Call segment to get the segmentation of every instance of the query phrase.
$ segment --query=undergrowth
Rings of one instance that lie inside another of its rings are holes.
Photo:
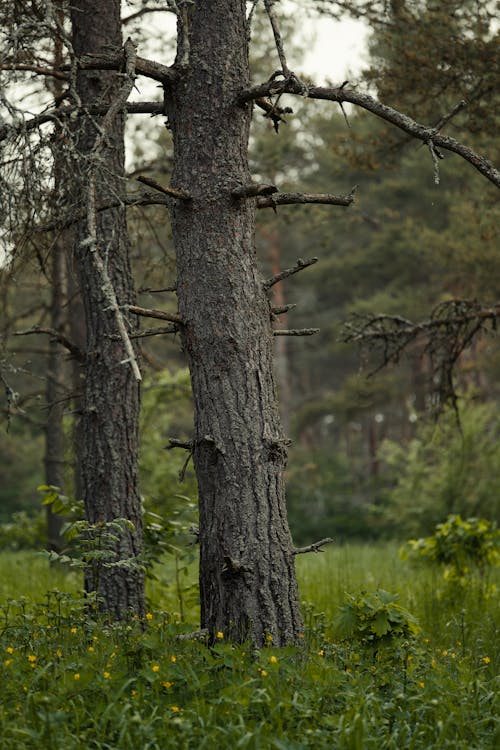
[[[118,625],[90,619],[78,591],[79,579],[26,552],[0,556],[0,677],[2,688],[0,707],[0,747],[4,750],[45,747],[98,750],[192,748],[274,748],[281,750],[336,748],[343,750],[423,748],[486,749],[500,746],[498,673],[499,651],[498,627],[500,606],[494,593],[495,575],[486,594],[473,580],[458,600],[449,594],[435,571],[412,568],[398,558],[396,546],[334,548],[298,562],[306,626],[300,645],[278,650],[270,640],[266,648],[256,652],[249,644],[236,647],[226,642],[222,632],[213,648],[192,638],[178,638],[196,628],[196,611],[193,599],[184,595],[171,562],[160,568],[158,580],[149,584],[150,608],[144,620]],[[342,606],[349,608],[349,636],[343,635],[335,624]],[[194,569],[185,576],[185,591],[192,590]],[[183,596],[182,621],[178,599]]]

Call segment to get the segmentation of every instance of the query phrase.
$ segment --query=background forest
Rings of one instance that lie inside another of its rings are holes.
[[[288,506],[293,536],[299,544],[327,534],[339,541],[427,534],[450,513],[496,519],[499,511],[500,451],[498,410],[500,362],[493,318],[491,331],[475,337],[459,359],[454,378],[460,419],[442,388],[424,336],[411,344],[399,362],[379,370],[385,352],[345,341],[348,323],[370,314],[396,315],[412,321],[426,320],[439,305],[456,299],[477,300],[482,306],[494,306],[500,296],[498,242],[500,211],[494,188],[452,153],[441,163],[439,185],[429,150],[357,110],[332,112],[311,101],[292,102],[295,109],[276,130],[270,117],[256,117],[252,139],[252,169],[255,176],[292,192],[299,181],[304,191],[348,193],[357,184],[356,202],[348,208],[279,206],[277,217],[259,216],[258,250],[264,276],[293,265],[298,257],[320,259],[311,269],[287,282],[287,299],[280,283],[273,287],[274,304],[296,303],[276,328],[321,328],[316,337],[275,337],[276,371],[284,424],[292,441],[288,475]],[[47,398],[51,345],[47,335],[17,335],[35,326],[49,327],[51,311],[51,251],[55,238],[51,232],[22,237],[10,260],[0,270],[2,317],[0,367],[5,392],[0,439],[0,521],[5,525],[2,541],[8,545],[38,545],[45,532],[38,487],[45,483],[44,463],[47,416],[61,403],[64,410],[64,494],[75,496],[72,475],[72,430],[79,386],[72,376],[71,359],[65,353],[56,401]],[[486,14],[475,16],[467,2],[455,14],[435,11],[408,19],[395,2],[382,22],[364,3],[364,18],[373,30],[363,85],[421,121],[436,122],[465,98],[469,102],[446,123],[447,132],[498,162],[500,147],[494,76],[499,44],[491,37]],[[195,475],[183,456],[166,449],[169,439],[190,440],[191,418],[189,379],[176,338],[156,336],[142,339],[143,361],[147,375],[143,392],[141,455],[141,487],[146,509],[187,528],[194,519]],[[132,208],[128,216],[134,246],[133,267],[140,305],[166,308],[176,271],[164,208]],[[129,136],[133,154],[128,167],[131,178],[139,172],[164,182],[169,178],[157,170],[157,154],[170,148],[168,132],[129,117]],[[255,74],[274,49],[270,29],[257,18]],[[300,70],[301,44],[293,11],[286,20],[289,53]],[[430,53],[445,38],[453,38],[453,58],[445,70],[433,62],[441,57]],[[43,84],[9,73],[40,96],[44,97]],[[133,39],[146,32],[132,21],[126,26]]]

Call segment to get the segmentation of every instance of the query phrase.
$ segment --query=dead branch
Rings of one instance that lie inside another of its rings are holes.
[[[252,182],[248,184],[239,186],[230,192],[235,199],[241,199],[259,196],[268,196],[278,191],[278,188],[272,184],[261,184]]]
[[[295,548],[291,551],[293,555],[304,554],[311,552],[317,553],[325,550],[321,549],[326,545],[334,542],[333,538],[326,538],[311,544],[307,546],[300,548]]]
[[[192,452],[193,445],[193,441],[183,441],[173,438],[169,438],[169,444],[165,448],[166,450],[170,450],[174,448],[181,448]]]
[[[301,271],[317,262],[319,258],[315,257],[307,260],[298,259],[296,265],[290,268],[286,269],[279,273],[274,275],[263,283],[264,289],[267,290],[277,283],[292,275]]]
[[[374,349],[381,357],[381,362],[368,374],[371,376],[389,364],[398,362],[400,358],[414,344],[422,340],[422,350],[429,355],[432,367],[432,378],[436,388],[440,407],[448,401],[456,408],[457,396],[454,384],[454,372],[460,356],[471,344],[478,335],[496,330],[497,321],[500,316],[500,305],[485,308],[475,301],[467,300],[451,300],[438,305],[427,320],[416,323],[400,316],[386,315],[356,316],[345,324],[341,341],[358,343],[363,349]]]
[[[136,305],[126,305],[127,309],[134,314],[140,316],[169,321],[178,324],[183,324],[183,321],[180,315],[155,309],[144,308]]]
[[[64,334],[54,329],[35,325],[28,329],[20,331],[14,332],[13,335],[18,336],[22,336],[36,334],[46,334],[66,348],[78,361],[83,362],[85,361],[85,355],[83,351],[66,337]]]
[[[278,20],[273,8],[275,0],[264,0],[265,9],[270,21],[276,46],[283,74],[287,78],[292,75],[287,63],[282,40],[278,24]]]
[[[320,328],[305,328],[303,329],[291,329],[277,330],[273,330],[273,336],[307,336],[314,335],[320,332]]]
[[[97,223],[96,171],[94,167],[89,173],[87,203],[87,224],[88,236],[82,241],[81,245],[88,248],[89,253],[102,280],[102,291],[109,305],[115,316],[117,326],[127,357],[121,364],[129,363],[136,381],[140,382],[142,378],[135,351],[126,326],[122,310],[119,305],[115,290],[106,266],[101,257],[98,246]],[[100,125],[100,130],[93,147],[91,154],[96,164],[105,144],[115,118],[125,107],[128,98],[133,88],[135,80],[136,48],[130,38],[125,42],[123,50],[125,57],[125,80],[111,104]]]
[[[295,303],[289,303],[291,304],[287,304],[280,306],[272,307],[271,310],[272,315],[276,315],[275,316],[287,313],[288,312],[292,309],[293,309],[298,305]]]
[[[350,193],[344,196],[336,196],[332,194],[287,193],[278,193],[265,198],[258,198],[256,207],[260,209],[269,207],[274,208],[279,205],[296,204],[323,204],[345,206],[353,204],[356,185]]]
[[[240,94],[238,101],[241,105],[254,100],[284,93],[294,94],[314,99],[327,100],[339,103],[347,102],[365,109],[380,118],[392,124],[413,137],[426,143],[432,141],[434,148],[441,148],[456,153],[468,162],[496,186],[500,188],[500,171],[487,159],[453,138],[436,131],[436,127],[428,127],[416,122],[410,117],[378,101],[369,95],[355,91],[344,86],[336,87],[305,86],[292,77],[282,81],[273,80],[250,88]]]
[[[145,76],[166,85],[172,85],[175,81],[177,77],[177,73],[173,67],[165,66],[160,63],[137,56],[135,67],[136,74]],[[120,70],[123,63],[123,57],[121,53],[112,55],[85,55],[77,61],[78,68],[85,70]],[[61,66],[61,70],[66,70],[69,66]]]
[[[191,196],[185,191],[181,189],[174,188],[168,187],[164,187],[154,180],[148,177],[142,175],[135,178],[140,182],[149,186],[160,192],[169,196],[180,200],[187,201],[192,200]]]
[[[37,75],[41,75],[55,78],[64,81],[68,80],[68,75],[60,71],[33,64],[9,63],[0,64],[0,70],[11,71],[22,71],[31,72]]]

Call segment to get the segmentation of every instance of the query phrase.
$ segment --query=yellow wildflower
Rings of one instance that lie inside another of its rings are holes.
[[[168,689],[172,687],[173,683],[168,681],[164,681],[162,684],[162,686],[166,689]]]
[[[424,681],[420,681],[419,683],[418,681],[418,685],[420,688],[424,688],[425,687],[425,683]]]
[[[12,659],[7,659],[4,661],[4,665],[7,667],[12,663]]]
[[[270,658],[270,663],[271,663],[275,664],[279,662],[278,661],[277,657],[274,655],[273,654]]]
[[[266,641],[267,643],[271,643],[273,640],[273,636],[269,633],[267,633],[266,636]]]
[[[134,698],[138,695],[138,691],[133,689],[131,692],[131,697]]]
[[[77,681],[80,679],[80,674],[78,673],[74,673],[73,678],[76,682]]]
[[[491,661],[490,657],[488,656],[486,656],[482,658],[482,660],[485,664],[489,664]]]
[[[62,652],[60,648],[58,648],[56,652],[56,656],[59,658],[63,657],[62,656]]]
[[[216,638],[220,640],[222,640],[224,637],[224,633],[222,631],[218,631],[216,635]]]
[[[322,649],[318,651],[317,654],[322,657],[323,655],[324,657],[324,650]]]
[[[173,663],[174,663],[178,660],[177,659],[175,655],[171,655],[170,657],[170,661]]]
[[[156,673],[160,671],[160,666],[157,664],[156,664],[152,666],[152,671]]]
[[[93,646],[89,646],[88,649],[88,651],[89,653],[93,653],[95,650]]]
[[[103,672],[104,679],[109,679],[111,677],[110,672],[106,671]]]
[[[36,662],[37,659],[36,655],[30,654],[27,658],[30,663],[32,663]]]
[[[147,612],[145,616],[146,618],[146,620],[151,621],[153,618],[153,614],[151,612]]]
[[[77,627],[73,627],[70,629],[70,633],[75,634],[78,632],[78,628]]]
[[[6,652],[9,654],[13,654],[14,652],[14,648],[10,646],[6,648]]]
[[[178,706],[174,705],[172,707],[171,705],[171,710],[176,713],[180,711],[180,708]]]
[[[260,673],[262,677],[266,677],[268,673],[267,672],[266,670],[262,669],[261,668]]]

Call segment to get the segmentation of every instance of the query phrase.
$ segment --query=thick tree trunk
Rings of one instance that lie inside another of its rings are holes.
[[[124,617],[131,613],[142,615],[144,611],[144,576],[133,560],[142,553],[142,531],[141,508],[137,482],[139,387],[127,358],[96,258],[84,241],[91,233],[88,222],[81,222],[76,234],[75,261],[85,313],[87,339],[83,410],[79,432],[80,437],[79,456],[80,478],[88,522],[102,526],[114,519],[125,518],[134,524],[134,530],[125,530],[119,534],[119,541],[104,544],[114,552],[113,562],[130,561],[119,566],[95,563],[87,569],[85,584],[88,591],[96,591],[102,599],[102,609],[115,617]],[[124,195],[124,117],[121,112],[115,118],[98,153],[92,154],[103,118],[82,118],[75,134],[81,195],[85,199],[85,186],[95,179],[97,203]],[[79,57],[85,54],[101,54],[121,50],[120,0],[74,0],[71,5],[74,53]],[[120,306],[134,303],[133,283],[129,265],[129,246],[125,211],[124,207],[97,213],[97,243],[94,249],[104,265]],[[83,106],[112,103],[124,79],[115,72],[79,70],[77,78],[77,93]]]
[[[171,215],[177,259],[179,308],[184,322],[183,345],[189,359],[195,408],[194,461],[198,482],[200,509],[200,573],[202,625],[208,629],[213,639],[219,630],[234,641],[250,638],[259,646],[271,637],[277,646],[295,641],[303,627],[299,609],[292,543],[287,522],[283,474],[288,453],[279,418],[272,367],[272,334],[269,303],[257,267],[254,239],[255,211],[254,200],[234,200],[231,190],[251,180],[246,157],[251,110],[235,106],[238,93],[249,81],[245,0],[208,0],[189,6],[189,63],[171,93],[170,119],[173,133],[175,160],[173,186],[187,190],[193,200],[179,203]],[[182,62],[182,44],[177,61]]]

